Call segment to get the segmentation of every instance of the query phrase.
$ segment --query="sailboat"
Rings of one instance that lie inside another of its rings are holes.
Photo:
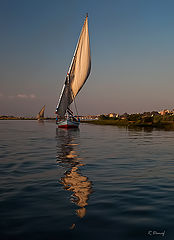
[[[40,111],[37,115],[36,117],[38,121],[39,120],[40,120],[44,118],[45,104]]]
[[[75,104],[76,112],[77,110],[75,102],[75,98],[83,86],[87,79],[89,75],[91,67],[90,44],[89,40],[88,23],[88,16],[87,14],[79,37],[73,57],[68,71],[66,75],[65,82],[62,89],[58,102],[55,113],[57,114],[56,121],[58,125],[58,127],[65,128],[78,128],[80,121],[78,117],[75,117],[70,107],[70,106],[73,102]]]

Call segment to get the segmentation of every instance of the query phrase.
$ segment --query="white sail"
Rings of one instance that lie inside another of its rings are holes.
[[[66,77],[65,83],[62,90],[60,98],[58,103],[56,112],[60,117],[64,116],[67,109],[74,99],[84,84],[87,79],[89,75],[91,66],[90,45],[89,39],[88,24],[88,18],[87,15],[79,38],[74,55],[68,73]]]
[[[88,21],[87,17],[86,17],[84,25],[82,29],[82,30],[78,44],[76,54],[73,62],[72,67],[70,71],[70,83],[73,96],[74,99],[75,97],[82,87],[87,79],[89,75],[91,66],[90,47],[89,38],[88,25]]]

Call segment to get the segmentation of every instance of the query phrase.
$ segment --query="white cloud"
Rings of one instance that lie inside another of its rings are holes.
[[[31,94],[28,96],[32,99],[36,98],[35,94]]]
[[[17,94],[16,97],[19,98],[25,98],[25,99],[29,97],[25,94]]]
[[[28,94],[20,93],[14,96],[10,95],[12,96],[8,96],[9,99],[19,98],[20,99],[35,99],[36,97],[36,95],[34,94]]]

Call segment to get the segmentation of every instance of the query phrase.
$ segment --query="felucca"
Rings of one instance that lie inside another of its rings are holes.
[[[45,104],[40,111],[37,115],[36,117],[38,121],[39,120],[40,120],[44,118]]]
[[[90,45],[88,27],[88,15],[86,15],[86,16],[83,27],[82,28],[80,36],[78,40],[74,54],[68,71],[65,80],[60,96],[57,106],[56,111],[57,116],[56,118],[56,122],[58,125],[58,127],[65,128],[76,128],[79,126],[80,122],[79,118],[74,116],[74,115],[71,109],[70,110],[70,105],[74,102],[76,109],[75,98],[83,86],[87,79],[89,75],[91,67]]]

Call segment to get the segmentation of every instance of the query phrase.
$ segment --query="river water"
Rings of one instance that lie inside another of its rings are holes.
[[[81,124],[79,130],[70,130],[56,129],[55,123],[50,121],[40,122],[34,121],[11,120],[7,121],[0,121],[0,239],[5,240],[34,240],[39,239],[62,240],[66,239],[87,240],[100,239],[117,240],[174,239],[174,131],[169,131],[146,129],[135,129],[121,128],[114,126],[102,126],[86,124]]]

